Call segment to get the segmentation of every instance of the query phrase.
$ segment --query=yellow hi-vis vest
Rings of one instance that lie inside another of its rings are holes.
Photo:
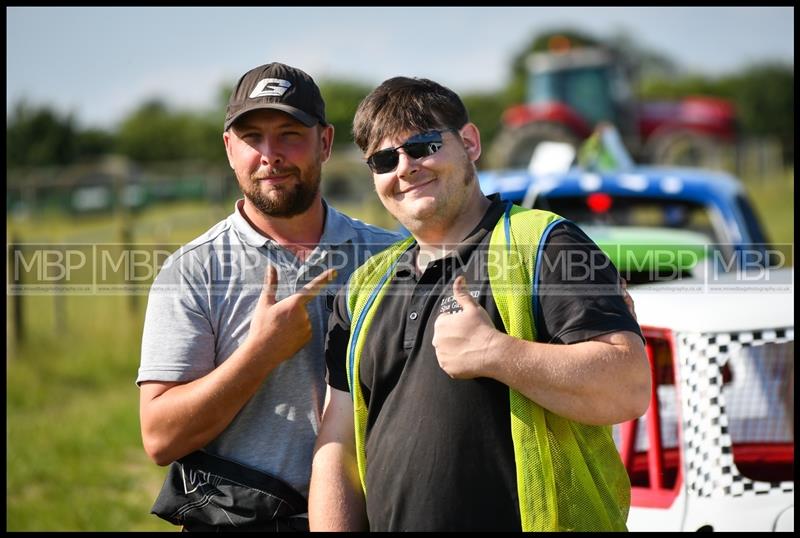
[[[545,531],[577,530],[582,531],[625,530],[630,501],[630,482],[612,438],[610,426],[593,426],[577,423],[550,412],[509,387],[510,418],[515,458],[517,485],[522,531]],[[534,317],[538,276],[536,258],[546,231],[562,219],[553,213],[526,209],[508,204],[505,213],[492,231],[487,261],[492,294],[509,335],[531,341],[536,339]],[[359,378],[359,366],[368,332],[378,306],[385,294],[400,257],[414,241],[410,236],[374,256],[353,273],[348,284],[348,308],[351,324],[347,361],[347,375],[354,406],[356,454],[360,480],[366,496],[366,463],[365,452],[367,412]]]

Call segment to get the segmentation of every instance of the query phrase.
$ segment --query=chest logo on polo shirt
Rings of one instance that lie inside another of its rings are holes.
[[[440,314],[447,313],[456,313],[460,312],[464,309],[457,301],[453,295],[449,295],[442,298],[439,312]],[[477,300],[481,293],[477,290],[469,292],[471,296]]]

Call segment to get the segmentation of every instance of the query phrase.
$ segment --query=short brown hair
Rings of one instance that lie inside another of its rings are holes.
[[[364,154],[371,153],[382,140],[389,136],[402,132],[422,132],[438,129],[450,128],[461,129],[469,120],[468,113],[462,101],[455,92],[433,81],[423,78],[394,77],[383,82],[362,100],[357,109],[353,122],[353,138]]]

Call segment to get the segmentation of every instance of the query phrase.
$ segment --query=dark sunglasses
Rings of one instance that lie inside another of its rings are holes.
[[[398,147],[380,150],[372,154],[366,161],[372,171],[380,174],[392,171],[396,168],[399,162],[399,149],[403,149],[406,154],[413,159],[417,159],[429,156],[439,151],[443,144],[442,137],[442,133],[449,131],[457,131],[452,128],[441,130],[435,130],[415,135],[411,137]]]

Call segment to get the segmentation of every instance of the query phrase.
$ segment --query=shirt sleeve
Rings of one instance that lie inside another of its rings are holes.
[[[537,339],[542,342],[570,344],[589,340],[601,335],[621,331],[631,331],[642,337],[640,327],[626,306],[619,273],[607,256],[577,225],[568,220],[556,225],[545,239],[545,243],[537,263],[540,272],[537,294],[539,306],[536,313]]]
[[[329,317],[328,330],[326,338],[325,353],[327,370],[326,375],[326,381],[332,387],[345,392],[350,392],[346,371],[347,349],[350,336],[350,319],[347,307],[347,286],[342,286],[336,296],[334,301],[333,308]]]
[[[140,366],[136,383],[147,381],[186,382],[203,376],[215,369],[215,337],[210,318],[206,289],[200,276],[191,274],[190,268],[198,266],[186,257],[175,257],[165,263],[153,283],[149,295],[143,330]]]

